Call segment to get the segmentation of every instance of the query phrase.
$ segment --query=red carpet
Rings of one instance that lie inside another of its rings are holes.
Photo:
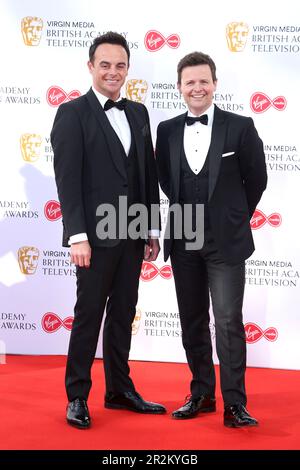
[[[88,430],[78,430],[67,425],[65,419],[66,398],[64,388],[65,356],[21,356],[9,355],[6,359],[7,363],[0,365],[1,424],[0,431],[0,449],[13,450],[97,449],[104,449],[189,450],[216,449],[249,450],[258,449],[271,450],[278,449],[283,450],[300,449],[300,372],[279,370],[247,368],[248,409],[260,421],[259,428],[243,429],[227,429],[222,424],[223,405],[218,385],[217,392],[217,412],[185,421],[171,420],[170,413],[182,404],[189,391],[190,375],[186,364],[141,362],[131,361],[131,374],[137,389],[145,399],[160,402],[167,407],[168,414],[161,416],[142,415],[125,411],[103,409],[104,386],[102,360],[96,360],[93,369],[93,386],[89,400],[89,406],[92,418],[92,428]]]

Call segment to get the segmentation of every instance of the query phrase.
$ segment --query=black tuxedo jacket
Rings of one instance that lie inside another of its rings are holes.
[[[254,245],[250,225],[250,219],[266,187],[267,177],[263,144],[254,126],[253,119],[224,111],[215,106],[211,142],[208,153],[209,163],[209,184],[208,207],[211,229],[219,251],[225,261],[231,264],[239,263],[249,257],[254,250]],[[158,168],[159,182],[171,205],[179,202],[181,156],[183,149],[183,138],[186,113],[160,123],[157,130],[156,157]],[[168,257],[172,247],[172,228],[170,228],[171,238],[164,241],[164,249],[165,261]]]
[[[115,207],[118,221],[118,212],[119,196],[127,196],[128,190],[127,177],[122,146],[94,92],[90,89],[87,94],[60,106],[55,118],[51,135],[51,141],[54,152],[54,170],[63,219],[64,232],[63,237],[63,245],[68,247],[68,240],[70,236],[86,232],[91,246],[113,246],[119,243],[119,239],[110,239],[100,240],[96,234],[96,226],[100,219],[96,215],[97,206],[107,202]],[[126,108],[126,114],[136,146],[141,201],[149,210],[152,203],[159,204],[159,198],[158,185],[148,113],[144,105],[128,100]],[[152,226],[148,228],[158,229],[160,227]]]

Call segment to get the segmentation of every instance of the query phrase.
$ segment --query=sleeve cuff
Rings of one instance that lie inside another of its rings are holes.
[[[153,230],[149,230],[148,235],[152,238],[158,238],[156,239],[160,238],[160,230],[156,229],[151,229]]]
[[[88,239],[87,234],[85,233],[78,233],[80,234],[76,234],[70,237],[68,243],[70,245],[76,243],[82,242],[83,241],[87,241]]]

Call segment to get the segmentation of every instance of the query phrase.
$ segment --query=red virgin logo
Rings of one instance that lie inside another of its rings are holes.
[[[158,268],[154,263],[145,261],[142,266],[140,277],[140,279],[146,282],[151,281],[157,277],[159,275],[163,278],[169,280],[167,279],[171,279],[172,275],[172,269],[170,265],[166,265],[161,268]]]
[[[276,228],[280,226],[282,222],[282,218],[280,214],[278,213],[272,213],[271,215],[267,216],[261,211],[257,209],[256,209],[250,221],[251,229],[254,230],[258,229],[262,227],[267,223],[271,226]]]
[[[53,333],[55,332],[62,327],[67,328],[65,329],[70,330],[72,329],[73,317],[69,316],[62,320],[59,316],[52,312],[47,312],[42,318],[41,322],[43,330],[47,333]]]
[[[272,342],[277,340],[278,336],[278,332],[276,328],[274,327],[270,327],[264,330],[261,329],[257,324],[253,323],[246,323],[244,326],[245,330],[246,340],[247,343],[254,343],[258,341],[264,337],[267,340]]]
[[[272,100],[265,93],[261,92],[256,92],[251,96],[250,101],[250,106],[253,112],[256,113],[262,113],[268,110],[271,106],[275,108],[275,109],[279,111],[283,111],[286,107],[287,106],[287,102],[284,96],[279,96]]]
[[[159,50],[166,44],[171,48],[175,49],[179,47],[180,43],[180,38],[178,34],[172,34],[170,35],[166,38],[159,32],[155,30],[151,30],[146,33],[144,40],[144,43],[147,50],[151,52],[155,52]]]
[[[58,86],[52,86],[47,90],[46,97],[47,101],[50,106],[55,107],[59,106],[60,105],[65,102],[70,101],[81,96],[81,93],[77,90],[72,90],[71,92],[67,93],[61,88]]]
[[[60,204],[59,202],[54,200],[51,200],[47,202],[44,207],[44,214],[46,218],[50,221],[55,221],[59,220],[62,216]]]

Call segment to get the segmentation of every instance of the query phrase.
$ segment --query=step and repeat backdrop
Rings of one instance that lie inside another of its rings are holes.
[[[299,302],[300,268],[299,235],[300,135],[299,128],[300,26],[297,1],[285,0],[283,9],[275,8],[272,2],[217,1],[210,7],[200,0],[191,0],[188,5],[176,6],[170,0],[145,3],[117,1],[112,4],[95,0],[79,1],[1,0],[0,48],[1,52],[0,95],[1,143],[0,204],[0,357],[5,361],[5,353],[30,354],[66,354],[72,321],[75,296],[75,268],[70,262],[69,250],[61,247],[62,229],[61,215],[54,178],[50,131],[58,106],[87,92],[91,84],[91,78],[87,68],[88,48],[96,36],[109,30],[120,32],[128,42],[132,56],[128,77],[122,93],[128,98],[145,104],[150,114],[154,146],[158,122],[185,112],[186,107],[177,89],[176,63],[187,53],[198,50],[210,54],[217,64],[218,87],[214,97],[215,103],[222,109],[252,117],[264,143],[269,179],[268,187],[251,221],[256,248],[252,257],[246,261],[246,290],[244,306],[244,317],[248,354],[248,365],[277,368],[300,369],[299,333],[300,329]],[[132,330],[131,359],[185,362],[185,354],[181,342],[181,331],[171,266],[160,256],[156,263],[144,263],[140,278],[139,300]],[[161,192],[161,213],[164,224],[168,207],[168,199]],[[215,344],[214,318],[211,313],[211,336]],[[100,358],[102,346],[100,337],[97,354]]]

